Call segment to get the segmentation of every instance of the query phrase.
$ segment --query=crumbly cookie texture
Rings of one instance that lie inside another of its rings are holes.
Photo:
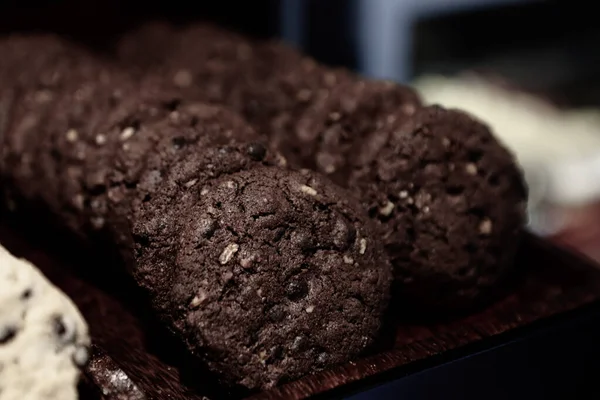
[[[77,385],[81,367],[87,363],[90,341],[87,324],[71,300],[47,280],[35,266],[25,260],[16,258],[0,245],[0,400],[46,399],[67,400],[78,398]]]
[[[511,154],[499,144],[487,126],[458,111],[432,106],[419,109],[411,119],[367,135],[350,153],[352,162],[346,185],[357,189],[361,194],[363,203],[373,218],[379,220],[384,227],[385,234],[382,239],[393,266],[399,294],[429,308],[442,309],[457,309],[471,306],[475,300],[485,296],[510,270],[525,220],[527,192],[520,169]]]
[[[200,187],[182,190],[168,202],[169,196],[155,196],[157,201],[144,204],[135,225],[139,269],[133,273],[150,288],[157,307],[194,354],[203,354],[209,368],[228,380],[252,388],[266,388],[356,357],[375,341],[387,305],[391,280],[391,269],[378,240],[379,233],[349,194],[311,171],[302,173],[270,167],[259,167],[223,176]],[[156,256],[170,242],[171,254]],[[177,229],[171,230],[169,223],[162,219],[173,208],[169,219]],[[201,199],[188,201],[191,195]]]

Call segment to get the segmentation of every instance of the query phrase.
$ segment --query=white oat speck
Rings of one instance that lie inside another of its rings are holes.
[[[177,71],[173,78],[173,82],[176,86],[181,87],[187,87],[191,85],[193,81],[193,77],[190,71],[186,70],[187,69],[183,69],[178,71]]]
[[[408,197],[408,192],[405,190],[403,190],[399,192],[399,196],[402,200],[403,199]]]
[[[197,179],[193,179],[189,181],[184,184],[184,185],[186,188],[190,188],[194,186],[197,182]]]
[[[311,305],[307,307],[306,307],[305,311],[308,313],[312,313],[313,312],[315,307]]]
[[[361,238],[359,242],[359,252],[361,255],[365,254],[367,246],[367,241],[365,238]]]
[[[66,133],[66,139],[67,141],[72,143],[78,140],[78,134],[77,130],[73,129],[69,129]]]
[[[312,196],[316,196],[317,195],[317,191],[313,188],[309,186],[305,185],[301,185],[300,190],[304,193]]]
[[[219,262],[223,265],[227,264],[231,259],[235,253],[239,250],[239,245],[235,243],[228,244],[225,248],[219,258]]]
[[[102,134],[98,134],[95,138],[95,141],[97,145],[101,146],[105,144],[107,140],[106,136]]]
[[[337,121],[341,119],[341,114],[338,112],[332,112],[329,116],[330,120],[335,121]]]
[[[392,202],[388,201],[385,205],[379,209],[379,213],[384,216],[388,216],[392,213],[394,209],[394,205]]]
[[[206,300],[207,299],[207,295],[205,291],[201,289],[200,289],[196,295],[194,297],[190,303],[190,307],[192,308],[196,308],[203,304]]]
[[[104,218],[100,217],[95,217],[91,219],[91,221],[92,227],[97,230],[103,229],[105,222]]]
[[[326,73],[324,77],[325,84],[328,86],[332,86],[336,84],[337,80],[336,75],[332,73]]]
[[[125,141],[131,138],[135,133],[135,129],[132,127],[127,127],[123,129],[120,135],[120,139],[121,141]]]
[[[354,260],[350,257],[346,255],[343,256],[344,263],[349,264],[353,264]]]
[[[465,167],[465,171],[470,175],[476,175],[478,171],[477,166],[473,163],[467,163]]]
[[[479,232],[483,235],[489,235],[492,231],[492,222],[490,219],[486,218],[482,220],[479,226]]]
[[[297,94],[297,99],[304,102],[309,100],[311,96],[311,91],[308,89],[301,89]]]

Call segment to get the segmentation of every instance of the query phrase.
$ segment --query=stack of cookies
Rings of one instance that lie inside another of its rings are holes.
[[[509,271],[524,221],[526,192],[520,172],[512,157],[496,140],[485,125],[463,113],[422,104],[412,89],[392,83],[365,80],[347,71],[327,68],[277,43],[257,42],[205,25],[179,30],[155,23],[124,36],[112,57],[96,55],[53,36],[7,37],[0,42],[0,173],[1,189],[10,207],[38,203],[77,235],[117,253],[128,273],[148,295],[154,312],[182,343],[227,385],[266,388],[354,358],[375,344],[392,293],[406,309],[433,311],[465,308],[488,293]]]

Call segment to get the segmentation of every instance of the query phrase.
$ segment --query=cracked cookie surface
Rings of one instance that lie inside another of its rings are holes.
[[[342,190],[310,172],[300,173],[269,167],[258,167],[226,175],[193,189],[199,201],[182,199],[173,205],[174,211],[164,222],[172,220],[183,229],[170,245],[173,266],[156,263],[145,275],[157,293],[157,307],[166,310],[175,330],[186,338],[189,347],[196,354],[202,354],[210,367],[231,381],[252,388],[266,388],[356,356],[371,344],[380,327],[382,317],[388,301],[392,272],[379,244],[376,228],[371,225],[359,206]],[[149,250],[162,244],[147,236],[142,241]]]
[[[460,308],[472,305],[474,299],[486,294],[510,269],[526,218],[525,211],[527,192],[521,173],[512,155],[498,143],[486,125],[461,112],[433,106],[420,109],[410,119],[393,124],[390,128],[372,132],[364,137],[350,154],[352,163],[347,180],[348,187],[356,187],[361,192],[363,203],[373,218],[379,220],[384,227],[383,241],[394,268],[399,294],[422,305],[439,309]]]

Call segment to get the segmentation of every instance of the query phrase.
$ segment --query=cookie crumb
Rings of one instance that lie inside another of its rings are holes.
[[[300,190],[304,193],[312,196],[316,196],[317,195],[317,191],[313,188],[309,186],[305,185],[301,185]]]
[[[306,307],[305,311],[308,313],[312,313],[313,312],[315,307],[311,305],[307,307]]]
[[[205,187],[201,189],[200,195],[204,196],[209,193],[209,192],[208,188]]]
[[[465,171],[470,175],[477,175],[478,170],[476,165],[473,163],[467,163],[465,167]]]
[[[78,140],[78,134],[77,130],[73,129],[69,129],[66,133],[66,139],[67,141],[72,143]]]
[[[395,206],[394,205],[392,202],[388,201],[385,206],[384,206],[379,209],[379,213],[384,216],[390,216],[393,211]]]
[[[486,218],[482,220],[479,226],[479,232],[483,235],[489,235],[492,231],[492,221],[488,218]]]
[[[220,263],[223,265],[227,264],[238,250],[239,250],[239,245],[235,243],[228,244],[225,248],[219,258]]]
[[[367,241],[365,238],[361,238],[359,242],[359,252],[361,255],[365,254],[367,246]]]
[[[125,141],[131,138],[135,133],[135,129],[132,127],[127,127],[123,129],[120,135],[120,139],[121,141]]]
[[[354,262],[354,260],[350,257],[346,255],[343,256],[344,263],[349,264],[353,264]]]
[[[177,71],[174,76],[173,78],[173,82],[176,86],[181,87],[188,87],[192,84],[193,80],[193,77],[190,71],[186,69],[182,69],[178,71]]]

